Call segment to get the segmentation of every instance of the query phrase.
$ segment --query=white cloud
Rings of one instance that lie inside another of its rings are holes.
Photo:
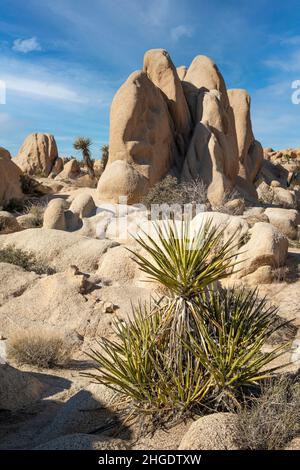
[[[12,49],[18,52],[27,53],[35,51],[41,51],[41,47],[36,37],[31,37],[33,38],[25,39],[17,39],[14,41]]]
[[[172,40],[176,42],[182,38],[183,37],[191,37],[193,33],[193,29],[191,27],[181,24],[183,25],[179,25],[171,29],[171,36]]]
[[[265,65],[271,68],[275,68],[278,70],[285,72],[299,72],[300,70],[300,50],[295,50],[292,54],[288,55],[283,58],[272,58],[264,61]]]
[[[23,94],[35,95],[47,99],[55,100],[60,101],[66,101],[76,103],[83,103],[87,100],[77,92],[61,83],[57,83],[53,82],[33,79],[27,78],[22,78],[15,76],[10,75],[3,77],[6,83],[6,87],[9,92],[9,90]]]

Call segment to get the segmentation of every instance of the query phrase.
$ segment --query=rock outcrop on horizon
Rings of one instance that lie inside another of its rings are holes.
[[[121,87],[113,99],[110,116],[110,150],[108,164],[98,183],[98,192],[100,199],[112,202],[118,202],[120,196],[127,196],[129,204],[139,202],[152,186],[170,173],[185,180],[200,178],[207,187],[209,201],[215,206],[222,204],[226,196],[236,189],[244,198],[257,199],[257,194],[253,183],[261,168],[263,157],[262,146],[254,139],[250,116],[250,99],[246,90],[231,90],[227,92],[225,82],[216,64],[208,57],[200,55],[195,58],[189,68],[182,66],[176,69],[167,51],[159,48],[145,52],[143,70],[134,72]]]
[[[27,136],[20,149],[14,161],[24,173],[33,176],[48,176],[51,172],[56,160],[58,157],[58,152],[56,142],[54,136],[50,134],[38,133],[34,133]]]
[[[21,173],[22,173],[18,166],[12,161],[10,153],[4,148],[0,147],[0,207],[6,206],[12,199],[21,199],[23,196],[20,179]]]

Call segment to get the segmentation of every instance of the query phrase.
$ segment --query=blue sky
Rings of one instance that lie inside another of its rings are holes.
[[[109,0],[16,0],[0,0],[0,79],[7,84],[6,104],[0,105],[0,145],[8,148],[14,156],[26,135],[32,132],[49,132],[55,135],[61,155],[71,155],[73,139],[79,135],[89,136],[93,141],[93,156],[99,158],[101,144],[108,142],[109,120],[109,108],[113,95],[130,73],[142,67],[143,55],[147,49],[159,47],[167,49],[176,65],[189,65],[196,54],[206,54],[215,60],[224,76],[228,88],[247,88],[252,97],[252,118],[255,136],[263,145],[276,148],[300,146],[300,105],[291,104],[292,82],[300,79],[300,15],[299,0],[251,0]]]

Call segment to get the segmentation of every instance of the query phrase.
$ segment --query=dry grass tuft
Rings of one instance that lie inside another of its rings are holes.
[[[34,227],[38,228],[43,226],[43,223],[44,213],[47,206],[47,203],[43,202],[38,202],[40,203],[29,203],[25,208],[24,214],[30,214],[31,216],[31,226]]]
[[[270,382],[263,387],[261,396],[252,400],[249,406],[243,409],[238,413],[237,431],[237,444],[240,449],[255,450],[275,450],[284,448],[288,442],[289,442],[300,433],[300,387],[299,378],[287,377],[280,377],[282,378]]]
[[[71,348],[69,342],[61,335],[50,330],[41,331],[35,328],[27,331],[19,331],[14,334],[9,341],[8,346],[8,358],[19,364],[27,364],[42,368],[48,368],[63,367],[67,365],[71,358]]]
[[[29,272],[33,271],[40,275],[44,274],[51,275],[55,273],[55,270],[41,261],[36,258],[33,253],[27,252],[17,248],[13,246],[7,246],[0,249],[0,262],[6,263],[13,264],[20,267]]]

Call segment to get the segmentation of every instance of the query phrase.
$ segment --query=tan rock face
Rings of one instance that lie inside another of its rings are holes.
[[[181,81],[184,80],[185,76],[187,72],[187,67],[185,66],[181,66],[176,68],[178,76]]]
[[[146,72],[151,81],[161,90],[163,95],[166,99],[169,111],[175,125],[176,139],[178,146],[181,151],[183,160],[188,141],[192,127],[190,114],[179,77],[176,69],[167,51],[162,49],[152,49],[154,50],[147,51],[144,57],[144,72]]]
[[[197,55],[192,62],[186,73],[184,80],[184,89],[190,110],[195,123],[199,120],[199,114],[197,110],[197,106],[199,91],[203,94],[208,91],[213,90],[219,91],[222,98],[223,105],[228,108],[228,99],[224,80],[217,66],[210,58],[203,55]]]
[[[173,127],[167,105],[161,93],[144,72],[134,72],[122,86],[113,99],[110,116],[110,151],[108,163],[104,172],[99,181],[98,188],[98,194],[100,199],[118,202],[118,195],[128,196],[128,202],[133,203],[139,201],[143,195],[148,191],[148,187],[152,186],[166,175],[174,160],[175,145],[173,135]]]
[[[37,175],[41,174],[45,176],[49,175],[58,156],[58,152],[54,136],[49,134],[37,133],[33,133],[26,138],[17,156],[14,161],[21,169],[25,173],[29,175]]]
[[[239,264],[237,264],[239,272],[234,273],[233,278],[239,279],[253,273],[263,266],[270,266],[272,269],[280,267],[285,265],[288,251],[288,240],[280,231],[269,223],[261,222],[257,222],[249,231],[250,239],[246,244],[242,246],[238,252],[236,260]]]
[[[213,414],[206,416],[200,418],[193,423],[182,439],[179,446],[179,450],[237,450],[238,448],[235,442],[237,435],[236,426],[237,418],[234,413],[213,413]]]
[[[0,206],[4,206],[9,203],[10,199],[22,199],[23,195],[20,182],[21,171],[15,163],[11,159],[10,153],[4,148],[0,147]]]
[[[47,229],[66,230],[65,209],[65,203],[64,199],[58,198],[54,198],[56,199],[51,200],[48,205],[44,213],[43,228]]]
[[[241,180],[238,185],[255,196],[255,189],[252,183],[253,183],[262,166],[263,158],[263,150],[259,142],[256,141],[253,134],[250,113],[250,97],[246,90],[238,89],[228,90],[229,101],[233,114],[237,139],[239,158],[239,175]]]
[[[235,184],[239,169],[237,136],[236,135],[234,117],[230,107],[224,80],[216,65],[206,56],[198,56],[194,60],[188,70],[184,79],[184,88],[187,100],[196,125],[191,143],[185,159],[182,175],[184,179],[193,179],[200,177],[208,187],[208,198],[213,205],[221,204],[225,194],[231,192]]]
[[[80,167],[76,159],[71,159],[71,160],[67,162],[64,166],[63,170],[59,173],[55,179],[59,180],[60,179],[70,179],[77,178],[80,174]]]

